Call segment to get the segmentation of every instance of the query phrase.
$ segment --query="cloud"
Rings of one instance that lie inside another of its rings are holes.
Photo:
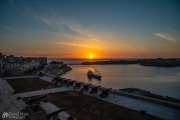
[[[1,28],[9,30],[12,30],[13,28],[0,26]]]
[[[112,44],[116,44],[111,41],[110,43],[109,40],[101,40],[99,39],[104,39],[104,38],[108,39],[108,33],[105,33],[105,32],[101,30],[101,34],[99,30],[97,34],[97,29],[87,28],[86,28],[80,24],[76,21],[72,19],[66,19],[60,16],[55,15],[50,17],[51,16],[43,15],[37,15],[35,11],[34,13],[33,10],[29,8],[25,5],[24,7],[27,12],[35,18],[35,19],[40,20],[47,25],[51,26],[52,27],[57,28],[61,33],[65,33],[68,34],[73,37],[78,38],[76,37],[81,38],[85,40],[90,39],[88,40],[98,41],[103,43]],[[66,26],[70,31],[71,29],[74,33],[78,33],[76,34],[72,34],[67,32]],[[105,37],[101,38],[103,34],[103,36]],[[111,39],[112,35],[110,38]],[[66,27],[64,27],[65,25]]]
[[[97,39],[90,39],[92,40],[105,43],[110,44],[114,44],[114,43],[101,40]]]
[[[79,47],[92,48],[106,50],[104,48],[97,46],[92,46],[84,44],[75,43],[65,42],[54,42],[57,44],[61,44],[73,46]]]
[[[15,9],[19,9],[18,8],[15,4],[14,0],[9,0],[9,1],[13,8],[14,7]]]
[[[141,47],[140,50],[143,51],[144,51],[144,48]]]
[[[62,17],[54,17],[48,18],[44,16],[39,16],[38,20],[39,19],[44,22],[44,23],[48,25],[59,29],[59,30],[63,30],[63,26],[65,26],[72,30],[73,31],[80,34],[84,36],[90,37],[92,36],[92,32],[91,32],[87,29],[86,29],[76,21],[75,21],[71,19],[65,19]],[[37,15],[36,14],[32,15],[36,17],[34,18],[37,18]]]
[[[75,46],[84,47],[90,47],[90,46],[82,44],[76,44],[79,43],[83,43],[87,41],[90,43],[98,45],[97,47],[91,46],[91,48],[111,50],[116,49],[120,49],[119,46],[128,47],[129,47],[129,45],[120,43],[120,42],[114,35],[107,31],[102,30],[98,30],[95,26],[91,27],[86,27],[82,25],[77,21],[73,19],[66,19],[61,16],[54,14],[50,16],[44,15],[46,14],[40,15],[36,14],[36,12],[26,6],[25,5],[25,10],[32,16],[36,19],[41,21],[47,25],[57,29],[59,31],[57,31],[53,34],[57,35],[56,38],[61,37],[65,40],[65,39],[73,43],[64,43],[62,42],[58,44],[63,44]],[[46,33],[50,33],[52,34],[54,33],[49,31],[49,32]],[[103,48],[99,48],[99,46],[103,46]]]
[[[47,31],[39,30],[35,30],[39,32],[45,33],[48,34],[46,33],[50,34],[55,35],[60,35],[60,34],[56,32]]]
[[[133,51],[137,51],[134,49],[129,49],[129,50]]]
[[[177,38],[175,37],[171,37],[173,36],[167,33],[155,33],[155,35],[160,37],[161,38],[165,39],[172,42],[176,42],[177,40]]]
[[[15,8],[15,5],[13,0],[9,0],[9,1],[14,8]]]
[[[86,28],[85,28],[77,22],[73,20],[67,19],[61,18],[63,17],[55,18],[46,18],[41,16],[41,17],[38,18],[43,21],[46,24],[53,27],[57,28],[67,34],[66,35],[69,35],[69,38],[71,35],[71,38],[82,40],[84,39],[85,40],[91,40],[101,42],[107,44],[116,44],[112,42],[110,42],[107,40],[99,40],[102,39],[106,39],[104,38],[108,39],[107,35],[106,37],[104,32],[103,36],[104,34],[104,37],[103,38],[99,36],[101,34],[98,34],[98,35],[91,31],[95,31],[97,30],[93,30]],[[76,33],[77,33],[78,33],[78,37],[77,34],[75,35],[71,34],[68,34],[69,33],[63,30],[63,26],[67,26],[70,29]],[[110,39],[112,39],[111,37]]]
[[[78,22],[73,20],[74,19],[64,19],[64,18],[60,16],[60,17],[56,15],[54,16],[49,17],[48,15],[48,17],[45,15],[37,15],[35,11],[34,13],[33,10],[32,10],[25,5],[24,7],[27,12],[35,18],[35,19],[40,20],[44,23],[52,27],[57,28],[62,31],[64,31],[63,28],[63,26],[65,26],[72,30],[73,31],[80,34],[84,36],[90,37],[92,33],[90,32],[79,24]]]
[[[14,4],[14,1],[13,0],[9,0],[10,3],[13,4]]]

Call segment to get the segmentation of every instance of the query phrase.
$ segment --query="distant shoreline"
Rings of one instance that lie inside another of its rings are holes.
[[[68,65],[109,65],[118,64],[116,65],[123,64],[138,64],[142,66],[146,66],[161,67],[176,67],[180,66],[180,59],[164,59],[159,58],[155,59],[147,59],[131,60],[115,60],[99,61],[92,61],[82,62],[81,64],[71,63]]]
[[[161,67],[179,67],[180,65],[180,58],[172,58],[166,59],[158,58],[156,59],[120,59],[114,60],[98,59],[48,59],[48,61],[55,60],[64,61],[66,62],[70,65],[122,65],[120,64],[124,65],[133,64],[138,64],[142,66],[146,66]]]

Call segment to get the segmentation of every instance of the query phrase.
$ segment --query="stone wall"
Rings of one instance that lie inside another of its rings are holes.
[[[180,100],[178,99],[167,96],[165,96],[165,100],[167,100],[173,102],[180,103]]]
[[[116,94],[129,97],[137,99],[151,102],[156,103],[158,104],[167,106],[180,109],[180,104],[172,102],[161,100],[153,98],[143,96],[129,93],[124,92],[115,90],[111,90],[110,92],[114,94]]]
[[[2,115],[3,109],[2,100],[0,100],[0,115]]]

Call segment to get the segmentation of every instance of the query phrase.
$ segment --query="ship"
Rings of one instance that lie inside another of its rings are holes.
[[[87,75],[90,79],[91,78],[101,79],[102,75],[101,77],[99,73],[99,75],[95,74],[90,70],[89,69]]]

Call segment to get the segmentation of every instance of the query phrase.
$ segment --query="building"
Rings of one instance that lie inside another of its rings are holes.
[[[29,70],[29,69],[33,70],[32,69],[41,67],[47,64],[47,58],[45,57],[25,57],[19,56],[21,57],[15,57],[14,55],[10,55],[8,56],[5,54],[0,53],[0,76],[15,76],[24,75],[24,72]]]

